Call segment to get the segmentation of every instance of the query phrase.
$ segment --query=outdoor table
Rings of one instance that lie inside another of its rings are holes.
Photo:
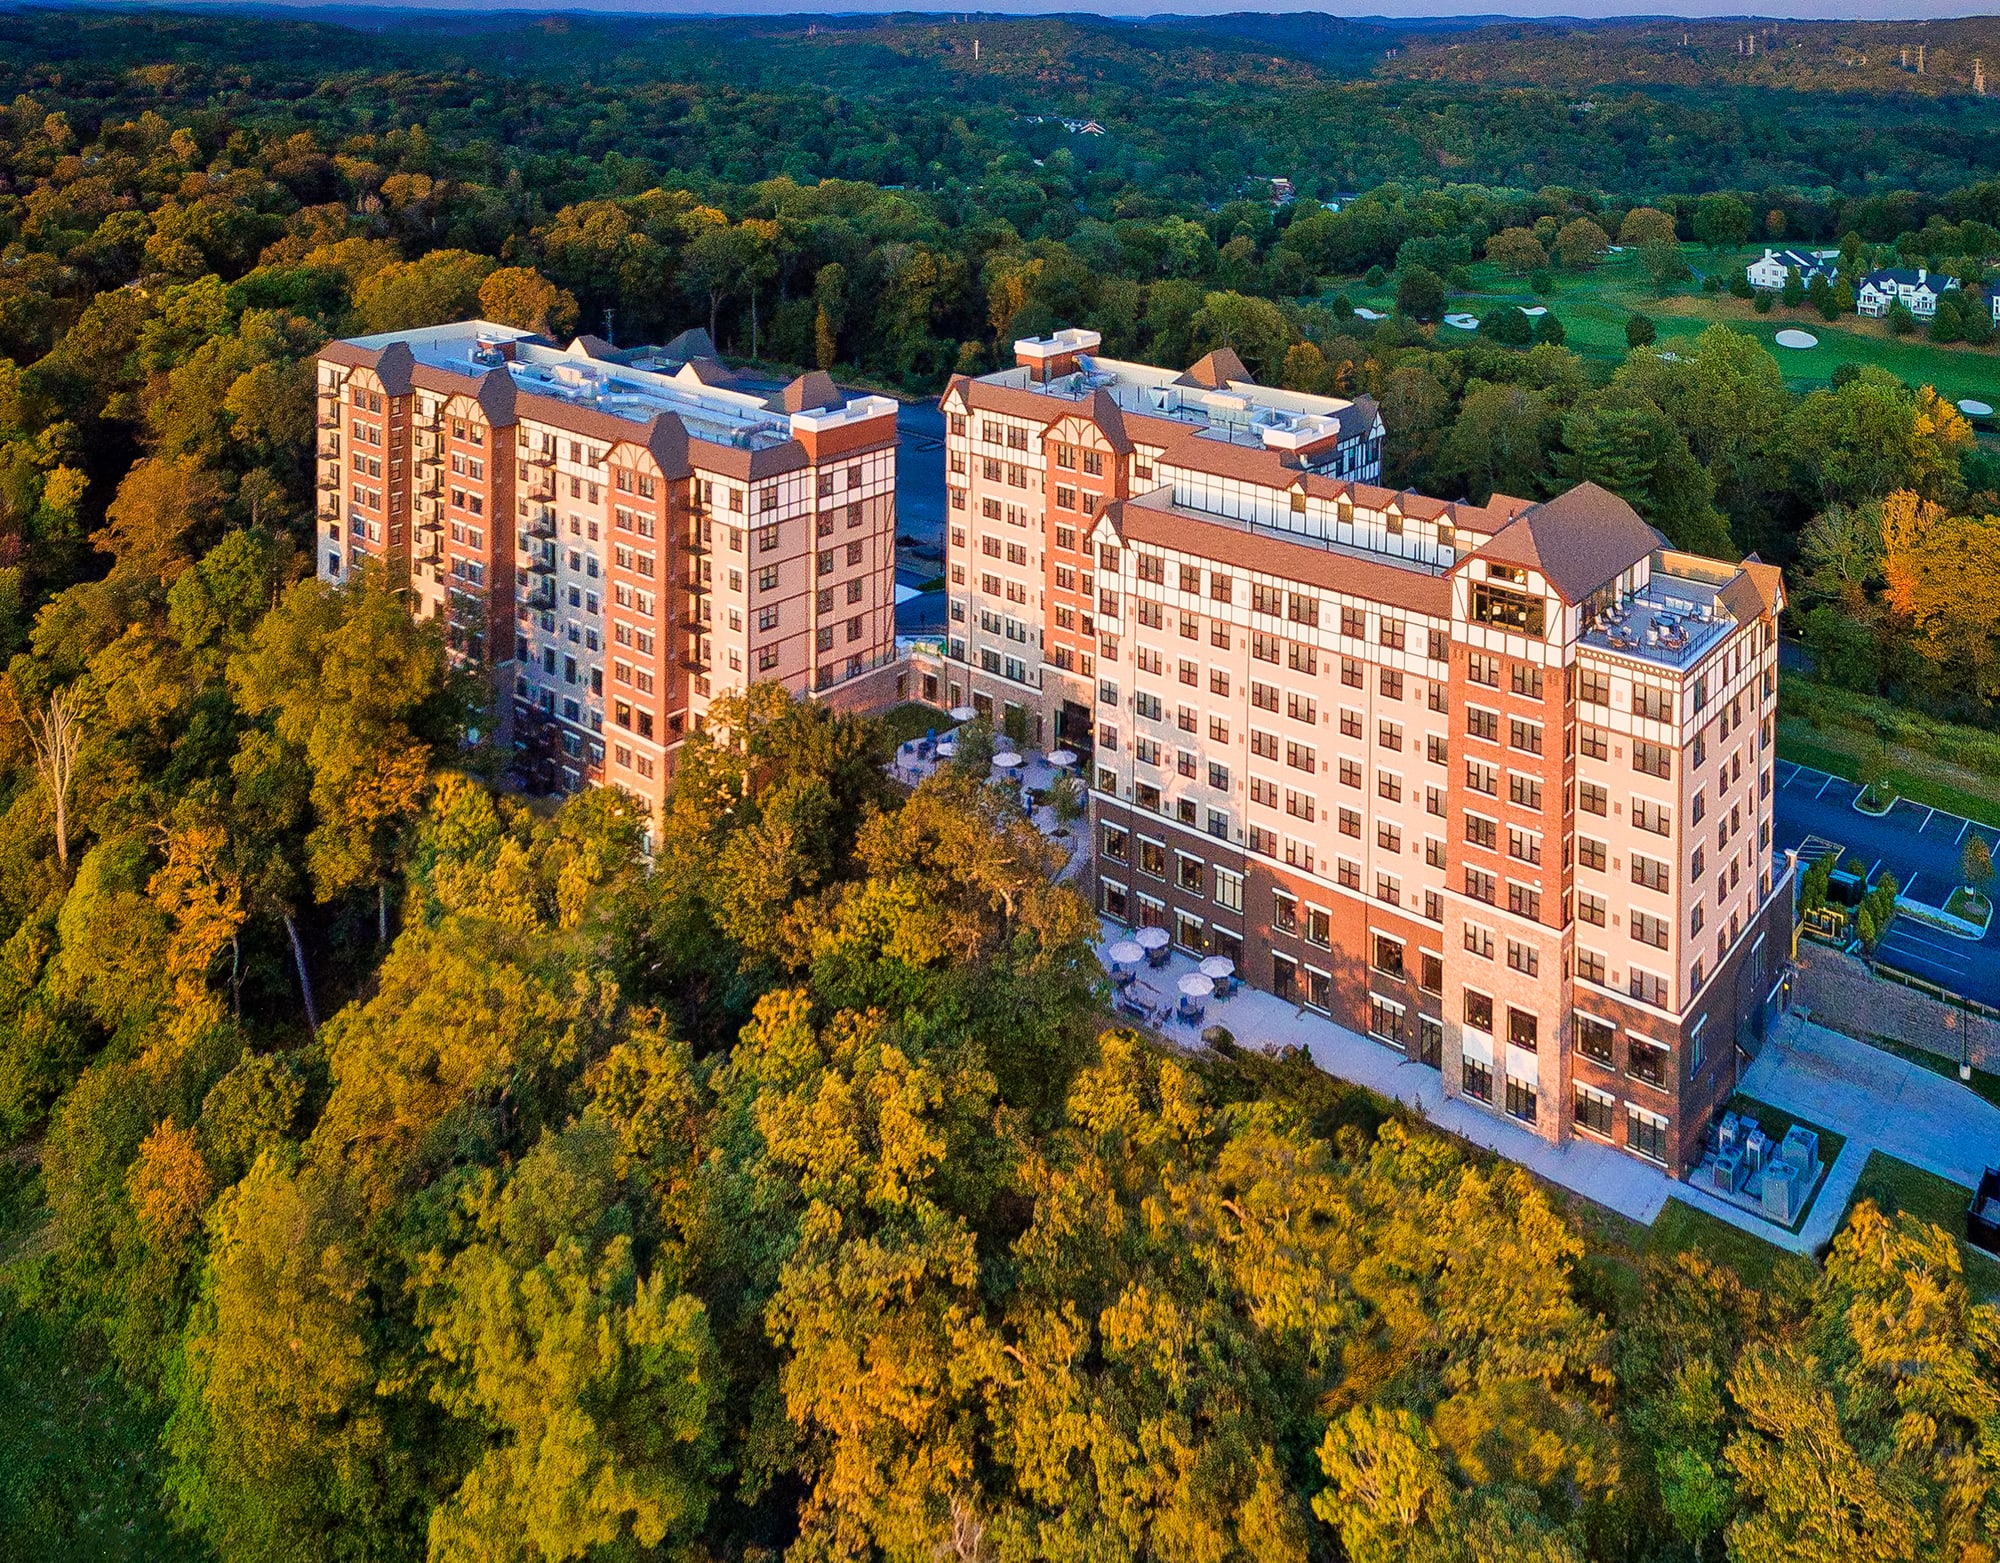
[[[1050,765],[1059,768],[1066,768],[1077,763],[1078,756],[1073,751],[1066,749],[1059,749],[1047,755],[1047,760]]]
[[[968,706],[953,707],[948,713],[949,717],[955,722],[963,723],[973,720],[977,714],[975,708]]]
[[[937,744],[935,752],[939,758],[948,759],[956,756],[958,745],[954,739],[943,739]]]
[[[1198,971],[1214,982],[1217,998],[1226,998],[1232,989],[1235,970],[1233,962],[1230,958],[1222,956],[1210,956],[1201,961]]]
[[[1165,928],[1149,927],[1138,930],[1134,940],[1146,951],[1149,965],[1156,968],[1164,966],[1168,958],[1170,938]]]

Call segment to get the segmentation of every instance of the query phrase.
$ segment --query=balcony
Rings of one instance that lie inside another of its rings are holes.
[[[555,452],[532,447],[528,448],[516,448],[517,460],[530,466],[552,469],[556,459]]]
[[[338,494],[342,488],[342,481],[337,471],[330,472],[322,471],[317,478],[316,487],[319,492]]]
[[[316,427],[321,430],[337,430],[340,426],[340,419],[337,407],[330,410],[326,405],[322,405],[316,419]]]
[[[317,452],[318,456],[322,458],[337,458],[341,455],[340,444],[340,437],[337,431],[325,437],[320,441]]]

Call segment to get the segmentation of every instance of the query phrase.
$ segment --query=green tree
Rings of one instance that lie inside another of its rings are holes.
[[[1446,295],[1444,280],[1426,266],[1411,266],[1398,274],[1395,302],[1397,312],[1418,321],[1429,322],[1438,319],[1445,307]]]
[[[1749,207],[1735,197],[1717,194],[1702,197],[1697,203],[1692,221],[1693,237],[1699,242],[1716,251],[1743,244],[1751,232],[1752,216]]]

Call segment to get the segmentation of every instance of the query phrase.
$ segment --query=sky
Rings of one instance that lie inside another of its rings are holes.
[[[1646,16],[1893,20],[1994,15],[1997,0],[1966,4],[1963,0],[1772,0],[1750,7],[1741,0],[1560,0],[1510,0],[1469,9],[1464,0],[1234,0],[1097,0],[987,0],[976,8],[979,14],[1083,13],[1125,17],[1163,14],[1204,15],[1251,11],[1269,13],[1312,11],[1355,19],[1486,16],[1611,18]],[[639,14],[714,15],[929,13],[960,14],[954,7],[901,0],[682,0],[396,0],[395,8],[470,12],[515,11],[597,11]],[[266,0],[311,9],[315,0]]]

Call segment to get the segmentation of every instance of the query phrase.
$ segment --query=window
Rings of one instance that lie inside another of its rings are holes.
[[[1603,985],[1606,981],[1605,960],[1601,953],[1579,947],[1575,958],[1577,979]]]
[[[1464,947],[1469,952],[1484,959],[1492,959],[1495,939],[1491,930],[1472,923],[1465,923],[1463,933]]]
[[[1545,629],[1545,604],[1544,599],[1482,581],[1473,583],[1472,616],[1475,621],[1536,637],[1543,636]]]
[[[1510,746],[1515,750],[1535,754],[1543,753],[1543,724],[1512,718],[1510,722]]]
[[[1577,700],[1581,703],[1592,704],[1608,708],[1611,701],[1611,683],[1609,673],[1601,669],[1579,668],[1577,674]]]
[[[1542,783],[1538,778],[1518,772],[1509,772],[1509,789],[1510,801],[1517,806],[1540,812],[1542,805]]]
[[[1492,873],[1468,867],[1465,871],[1465,892],[1470,898],[1491,904],[1497,901],[1497,880]]]
[[[1467,732],[1469,736],[1492,742],[1498,742],[1499,720],[1498,712],[1468,705],[1467,712]]]
[[[1628,993],[1635,999],[1662,1009],[1666,1006],[1668,997],[1668,984],[1666,978],[1634,967],[1628,973]]]
[[[1667,745],[1641,740],[1634,740],[1632,760],[1633,770],[1662,779],[1669,779],[1671,775],[1671,750]]]
[[[1600,871],[1605,869],[1607,861],[1607,843],[1592,838],[1579,835],[1576,839],[1579,865],[1585,868]]]
[[[1325,948],[1331,948],[1331,926],[1330,913],[1322,908],[1308,906],[1304,936],[1307,942]]]
[[[1606,816],[1608,812],[1608,790],[1601,785],[1589,782],[1580,782],[1578,790],[1578,805],[1584,812],[1601,817]]]
[[[1510,1075],[1506,1081],[1505,1109],[1508,1114],[1520,1121],[1532,1124],[1536,1118],[1537,1095],[1534,1085],[1530,1082]]]
[[[1525,663],[1515,663],[1511,668],[1511,686],[1514,694],[1533,699],[1542,699],[1544,690],[1544,673],[1541,667]]]
[[[1533,945],[1509,938],[1507,942],[1507,963],[1510,968],[1532,977],[1538,975],[1538,952]]]
[[[1340,633],[1344,638],[1366,639],[1366,613],[1364,609],[1353,607],[1342,607],[1341,612],[1341,620]]]
[[[1633,940],[1661,949],[1667,948],[1669,939],[1669,925],[1665,919],[1634,909],[1629,912],[1630,933]]]
[[[1627,1121],[1627,1148],[1637,1154],[1664,1165],[1668,1160],[1667,1139],[1670,1122],[1667,1118],[1628,1103],[1626,1111]]]
[[[1373,941],[1373,966],[1375,970],[1387,976],[1400,979],[1405,975],[1403,942],[1385,935],[1376,934]]]
[[[1498,659],[1492,656],[1474,652],[1468,659],[1468,678],[1473,683],[1495,688],[1499,687],[1500,665]]]
[[[1540,891],[1516,881],[1508,880],[1508,910],[1514,914],[1532,921],[1540,921],[1539,899]]]
[[[1273,931],[1296,933],[1298,928],[1298,904],[1295,898],[1282,892],[1274,892],[1272,922]]]
[[[1463,1012],[1464,1024],[1489,1035],[1493,1032],[1493,1003],[1490,996],[1468,987],[1463,994]]]
[[[1577,919],[1584,923],[1599,927],[1606,927],[1606,903],[1602,898],[1588,892],[1578,891],[1576,901]]]
[[[1542,855],[1541,838],[1539,834],[1510,825],[1508,829],[1509,855],[1517,860],[1531,864],[1540,864]]]
[[[1633,883],[1652,890],[1665,891],[1670,887],[1670,866],[1664,861],[1634,853],[1631,858],[1631,878]]]
[[[1670,812],[1666,806],[1634,796],[1631,803],[1631,820],[1638,829],[1662,836],[1670,835]]]
[[[1216,904],[1228,910],[1241,912],[1244,876],[1234,871],[1218,867],[1213,870],[1214,882],[1214,899]]]
[[[1614,1048],[1615,1030],[1610,1024],[1579,1012],[1575,1017],[1574,1026],[1577,1050],[1584,1056],[1603,1065],[1611,1066],[1615,1064]]]
[[[1578,1128],[1606,1139],[1611,1139],[1615,1098],[1606,1092],[1579,1082],[1574,1087],[1575,1119]]]
[[[1102,830],[1101,847],[1104,856],[1120,862],[1127,862],[1129,853],[1129,833],[1122,828],[1105,823]]]
[[[1378,995],[1370,994],[1369,1032],[1371,1036],[1400,1048],[1404,1042],[1405,1007]]]
[[[1180,888],[1198,895],[1205,893],[1205,864],[1199,859],[1182,854],[1177,854],[1176,880]]]
[[[1497,850],[1497,821],[1469,812],[1465,815],[1466,839],[1469,843],[1492,850]]]
[[[1510,1005],[1507,1012],[1508,1020],[1507,1039],[1510,1045],[1528,1051],[1536,1051],[1538,1039],[1538,1016]]]
[[[1317,718],[1316,704],[1313,699],[1295,692],[1289,692],[1287,698],[1287,712],[1291,719],[1310,725],[1316,724]]]

